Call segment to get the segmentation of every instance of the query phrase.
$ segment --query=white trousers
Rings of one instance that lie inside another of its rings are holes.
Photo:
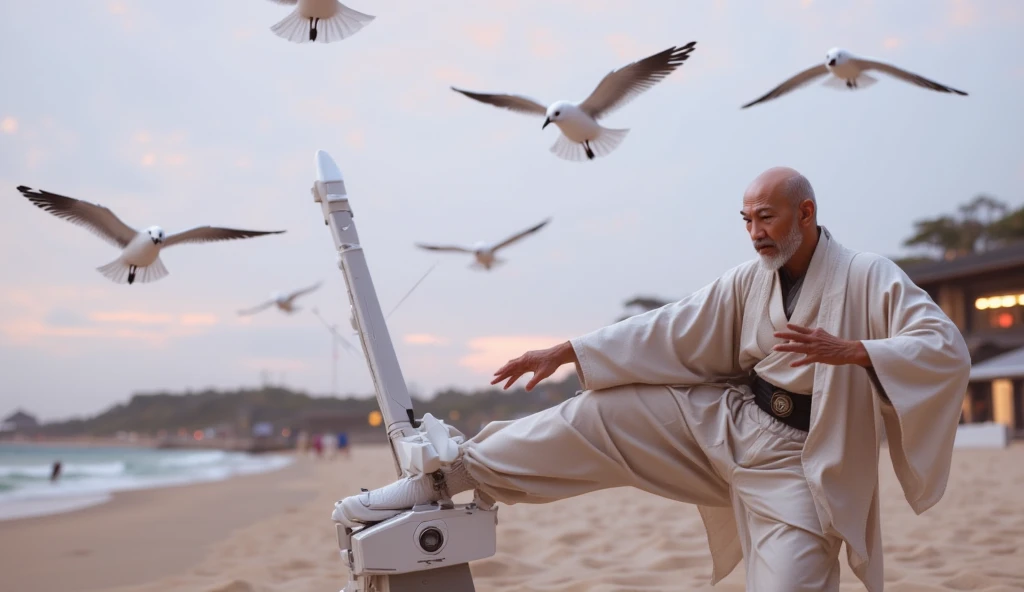
[[[463,445],[465,464],[484,496],[503,503],[547,503],[606,488],[630,486],[668,498],[707,507],[733,507],[747,573],[747,589],[757,591],[838,591],[840,538],[824,535],[802,470],[801,455],[806,433],[783,424],[757,407],[749,390],[710,385],[680,388],[642,385],[631,385],[598,391],[586,391],[554,407],[517,420],[493,422]]]

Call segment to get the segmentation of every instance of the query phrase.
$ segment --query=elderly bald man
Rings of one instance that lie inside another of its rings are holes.
[[[461,446],[460,458],[437,474],[406,478],[379,489],[346,498],[336,504],[333,519],[349,525],[382,520],[412,506],[440,499],[437,477],[450,495],[472,489],[487,503],[547,503],[605,488],[629,486],[699,507],[713,558],[712,584],[722,579],[744,558],[749,591],[839,590],[839,547],[846,542],[848,562],[869,591],[884,588],[879,513],[878,466],[883,424],[893,465],[909,504],[919,514],[940,500],[947,482],[955,433],[971,364],[963,336],[938,306],[886,257],[846,249],[818,222],[816,197],[808,180],[795,170],[779,167],[763,172],[745,190],[741,214],[758,257],[734,268],[689,297],[543,350],[528,352],[499,368],[492,383],[508,387],[530,372],[527,391],[564,364],[575,363],[584,391],[559,405],[518,420],[493,422]]]

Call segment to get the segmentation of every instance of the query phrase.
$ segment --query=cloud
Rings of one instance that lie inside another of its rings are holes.
[[[631,37],[624,34],[619,33],[608,35],[605,40],[614,52],[618,58],[623,60],[634,61],[653,54],[657,51],[652,45],[642,43]]]
[[[256,31],[251,28],[238,28],[233,30],[232,34],[232,38],[236,41],[242,41],[250,39]]]
[[[204,313],[197,314],[180,314],[177,321],[184,326],[206,326],[218,324],[218,318],[216,315]]]
[[[365,145],[365,133],[361,130],[352,130],[346,134],[346,141],[349,146],[356,149],[362,149]]]
[[[174,130],[160,134],[154,134],[147,130],[140,130],[133,133],[124,150],[127,155],[143,167],[180,167],[186,164],[190,159],[184,148],[188,138],[188,133],[183,130]]]
[[[195,329],[183,327],[175,327],[159,329],[141,329],[126,327],[96,325],[72,326],[52,325],[40,320],[26,319],[19,319],[0,324],[0,334],[4,335],[10,342],[16,345],[26,346],[30,345],[42,347],[49,351],[58,351],[66,354],[73,353],[75,349],[73,344],[67,342],[67,338],[85,338],[84,345],[92,350],[96,348],[95,341],[100,339],[142,342],[155,347],[165,346],[172,338],[198,335],[202,332]]]
[[[337,99],[330,99],[324,96],[319,96],[301,101],[296,105],[296,115],[315,124],[337,124],[351,120],[354,116],[354,110],[347,106],[339,104]]]
[[[154,324],[163,325],[177,324],[183,326],[205,326],[217,324],[218,320],[216,315],[205,313],[188,313],[177,315],[162,313],[151,313],[132,311],[117,311],[113,312],[93,312],[88,315],[89,319],[95,322],[150,325]]]
[[[616,237],[636,231],[640,226],[641,217],[635,212],[628,212],[622,213],[592,216],[584,219],[580,222],[583,232],[591,236],[604,237]]]
[[[34,296],[38,301],[27,300],[21,290],[0,295],[14,312],[10,317],[0,320],[0,334],[13,344],[37,346],[50,351],[73,353],[83,347],[95,347],[94,340],[107,340],[143,342],[156,347],[167,345],[172,339],[204,334],[208,328],[219,323],[218,316],[207,313],[188,313],[174,314],[127,310],[81,312],[58,305],[47,304],[47,300],[59,302],[68,300],[57,296],[59,289],[55,292],[40,289]],[[80,290],[77,296],[79,300],[97,299],[97,294],[90,294]]]
[[[531,31],[529,45],[530,51],[533,56],[541,58],[550,58],[561,54],[564,50],[564,46],[556,40],[556,37],[552,30],[545,28],[536,28]]]
[[[445,338],[430,334],[424,334],[418,333],[416,334],[406,334],[403,338],[404,343],[415,345],[442,345],[446,344],[450,341]]]
[[[883,40],[882,44],[885,49],[895,49],[903,45],[904,43],[903,39],[893,36],[889,36]]]
[[[978,19],[978,12],[976,6],[968,0],[951,0],[949,9],[947,15],[947,22],[951,25],[957,27],[964,27],[972,25],[976,23]]]
[[[0,120],[0,131],[7,134],[15,134],[18,130],[18,120],[11,116],[7,116]]]
[[[46,154],[43,150],[37,148],[30,148],[26,153],[25,159],[27,167],[31,169],[37,169],[44,159]]]
[[[117,312],[94,312],[89,314],[88,318],[93,321],[103,323],[153,324],[169,324],[174,322],[174,316],[167,314],[158,314],[130,311],[119,311]]]
[[[475,76],[465,71],[458,68],[447,66],[439,66],[432,69],[432,76],[438,81],[444,84],[457,86],[468,87],[477,86],[479,79]]]
[[[106,12],[114,16],[119,22],[123,30],[128,31],[132,31],[136,29],[136,21],[132,12],[129,8],[128,3],[122,0],[111,0],[106,3]]]
[[[163,156],[163,163],[172,166],[180,166],[184,164],[187,160],[187,155],[180,153],[174,153]]]
[[[539,335],[531,335],[519,336],[489,336],[476,338],[469,341],[467,345],[471,351],[457,361],[459,365],[478,373],[490,375],[508,361],[517,357],[530,350],[545,349],[564,341],[565,337]]]
[[[466,32],[472,42],[482,49],[493,50],[504,40],[505,34],[504,26],[499,24],[470,24],[465,27]]]

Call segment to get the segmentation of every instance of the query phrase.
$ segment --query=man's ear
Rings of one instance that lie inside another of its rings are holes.
[[[814,220],[816,212],[816,208],[815,203],[809,200],[804,200],[799,207],[799,221],[802,223],[808,223]]]

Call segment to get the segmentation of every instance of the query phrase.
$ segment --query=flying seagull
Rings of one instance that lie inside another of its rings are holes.
[[[159,257],[162,249],[173,245],[187,243],[199,243],[248,238],[270,234],[278,234],[286,231],[256,231],[204,226],[200,226],[175,234],[165,236],[164,230],[158,226],[151,226],[140,232],[125,224],[109,208],[85,201],[23,186],[17,186],[18,191],[40,208],[77,225],[83,226],[123,250],[117,259],[97,269],[106,277],[116,283],[153,282],[167,276],[168,272]]]
[[[376,17],[352,9],[336,0],[271,0],[279,4],[297,6],[287,17],[271,27],[271,31],[280,37],[294,43],[315,42],[328,43],[344,39],[356,33]]]
[[[597,120],[628,103],[666,77],[685,62],[695,47],[695,41],[680,47],[672,47],[607,74],[588,97],[580,102],[558,101],[546,107],[533,99],[521,95],[476,93],[452,87],[456,91],[478,101],[514,111],[545,117],[542,129],[552,122],[563,132],[550,150],[559,157],[571,161],[591,160],[598,156],[605,156],[617,148],[630,129],[612,129],[601,126]]]
[[[525,237],[538,231],[550,222],[550,217],[539,224],[511,236],[496,244],[490,244],[483,242],[478,242],[471,247],[440,245],[416,244],[419,248],[435,251],[460,252],[474,254],[475,260],[470,267],[489,270],[496,265],[505,262],[495,256],[497,251]]]
[[[936,91],[967,96],[966,92],[952,88],[883,62],[857,56],[841,48],[832,48],[826,54],[825,62],[809,68],[795,75],[756,100],[742,106],[744,108],[779,97],[820,77],[832,74],[823,84],[836,88],[845,88],[853,90],[868,87],[878,80],[864,72],[871,70],[882,72],[919,86]]]
[[[274,305],[283,312],[290,314],[301,309],[294,305],[294,301],[299,297],[314,291],[320,287],[323,282],[317,282],[316,284],[288,293],[275,292],[271,295],[270,300],[251,308],[238,311],[238,314],[245,316],[254,314],[259,312]]]

